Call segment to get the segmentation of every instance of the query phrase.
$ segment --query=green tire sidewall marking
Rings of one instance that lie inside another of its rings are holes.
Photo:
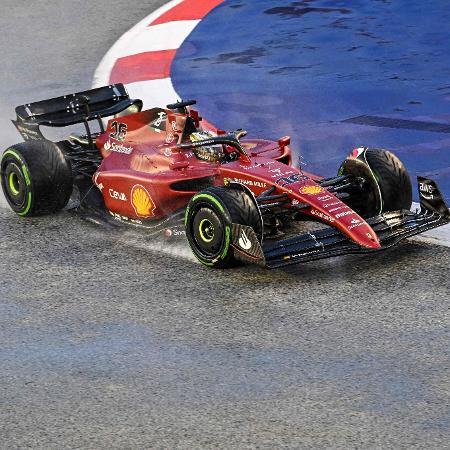
[[[200,198],[204,198],[208,199],[214,203],[220,210],[223,213],[225,213],[225,211],[221,203],[213,196],[209,194],[205,193],[198,193],[200,194],[196,194],[192,199],[192,201],[194,201]]]
[[[17,195],[20,192],[16,187],[17,174],[14,172],[10,172],[8,179],[9,188],[13,194],[13,195]]]
[[[27,204],[25,210],[22,211],[17,213],[17,214],[21,216],[25,216],[29,211],[31,207],[32,197],[32,196],[31,192],[28,192]]]
[[[203,241],[208,243],[212,241],[214,238],[214,234],[212,238],[207,238],[203,233],[202,227],[203,223],[207,222],[212,223],[207,219],[202,219],[199,225],[199,232],[200,236]]]
[[[5,157],[9,155],[13,157],[20,162],[22,171],[26,182],[27,186],[31,187],[31,181],[28,170],[24,162],[19,154],[15,150],[11,149],[7,149],[2,156],[2,162]],[[24,216],[30,211],[32,202],[32,194],[30,189],[27,198],[27,202],[25,208],[21,211],[16,213],[20,216]]]
[[[30,186],[31,184],[30,178],[28,170],[24,164],[23,163],[21,167],[22,169],[23,175],[24,175],[27,186]]]
[[[21,165],[24,165],[24,162],[20,155],[14,150],[12,149],[8,149],[3,153],[2,157],[2,161],[6,156],[10,155],[12,156],[19,161]]]
[[[230,227],[227,225],[225,228],[225,245],[223,250],[222,253],[219,258],[222,259],[223,259],[227,256],[230,244],[230,240],[231,232]]]
[[[231,232],[230,226],[226,225],[225,228],[225,244],[221,254],[217,258],[212,261],[213,262],[205,260],[198,255],[194,252],[195,257],[203,264],[209,266],[214,266],[217,261],[223,259],[227,256],[230,244]],[[213,196],[209,194],[205,193],[200,193],[193,196],[191,201],[193,201],[202,198],[208,199],[212,202],[218,207],[221,212],[225,214],[225,210],[222,204]],[[190,209],[189,206],[186,208],[185,219],[185,226],[187,226]]]

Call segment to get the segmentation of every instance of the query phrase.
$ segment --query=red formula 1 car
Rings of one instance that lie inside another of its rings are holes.
[[[237,260],[254,262],[272,268],[341,254],[373,252],[392,246],[402,239],[450,222],[449,210],[433,180],[419,178],[421,212],[411,212],[412,190],[409,175],[400,160],[389,151],[364,147],[357,148],[344,160],[335,177],[324,179],[291,166],[290,137],[283,137],[278,142],[254,139],[242,140],[246,131],[224,132],[203,122],[198,112],[190,108],[196,101],[183,101],[161,108],[142,111],[142,101],[130,99],[124,86],[118,84],[17,107],[15,125],[26,141],[6,149],[1,160],[1,182],[5,196],[13,210],[22,217],[51,213],[66,207],[71,197],[79,211],[95,214],[102,212],[115,220],[167,234],[185,235],[196,257],[208,267],[230,267]],[[85,134],[72,134],[68,139],[54,143],[42,137],[40,126],[60,127],[84,123]],[[299,233],[299,225],[312,221],[316,226]],[[98,122],[99,132],[91,132],[92,121]],[[105,130],[104,117],[111,117]]]

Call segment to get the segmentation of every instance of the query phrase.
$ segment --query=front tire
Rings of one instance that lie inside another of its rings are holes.
[[[393,153],[385,149],[367,148],[355,149],[356,154],[352,155],[343,162],[339,170],[339,175],[350,175],[365,179],[363,191],[355,193],[347,202],[357,213],[364,217],[370,217],[385,212],[403,210],[410,210],[412,202],[412,187],[409,175],[401,160]]]
[[[211,187],[194,195],[188,205],[185,216],[186,235],[190,246],[197,259],[203,264],[212,268],[227,268],[235,266],[237,262],[231,245],[232,239],[232,223],[244,225],[252,227],[258,237],[262,235],[262,224],[258,208],[250,194],[237,188]]]
[[[53,213],[65,207],[71,195],[73,184],[71,167],[60,148],[52,142],[44,140],[22,142],[13,146],[4,151],[0,163],[0,175],[2,188],[6,199],[13,210],[20,216],[28,217]]]

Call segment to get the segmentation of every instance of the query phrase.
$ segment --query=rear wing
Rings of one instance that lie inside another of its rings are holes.
[[[15,108],[17,119],[12,121],[25,140],[36,139],[44,139],[40,129],[41,125],[52,127],[64,127],[84,122],[88,136],[91,135],[87,121],[97,120],[103,133],[104,129],[101,118],[118,114],[132,105],[137,105],[141,110],[143,101],[130,99],[124,84],[114,84],[98,88],[19,106]]]

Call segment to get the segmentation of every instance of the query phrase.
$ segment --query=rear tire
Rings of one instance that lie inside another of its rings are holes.
[[[364,217],[370,217],[385,212],[401,210],[410,210],[412,202],[412,187],[409,175],[405,167],[398,157],[393,153],[385,149],[365,148],[364,151],[355,158],[347,158],[343,163],[339,171],[339,175],[352,175],[356,177],[361,177],[365,179],[365,184],[363,192],[356,193],[346,202],[358,213]]]
[[[54,213],[65,207],[70,197],[73,186],[73,181],[71,167],[60,148],[52,142],[44,140],[35,140],[17,144],[4,151],[0,164],[0,175],[2,188],[7,201],[13,210],[20,216],[28,217]]]
[[[253,198],[246,192],[237,188],[211,187],[193,196],[186,210],[185,219],[186,235],[190,246],[194,254],[201,263],[212,268],[227,268],[235,266],[237,262],[231,245],[232,239],[232,223],[240,224],[252,227],[258,237],[262,235],[261,217]]]

